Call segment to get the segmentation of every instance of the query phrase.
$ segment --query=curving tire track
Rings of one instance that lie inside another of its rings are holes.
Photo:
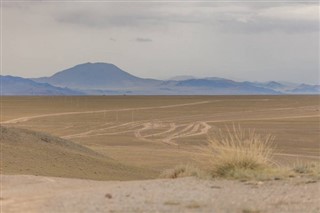
[[[45,114],[33,116],[23,117],[6,121],[0,122],[0,124],[12,124],[17,123],[24,122],[35,119],[39,118],[50,117],[62,116],[69,115],[89,114],[97,113],[114,112],[120,112],[136,110],[143,110],[158,109],[162,109],[179,107],[188,106],[205,104],[213,102],[214,101],[199,101],[201,102],[196,102],[181,104],[168,105],[152,107],[145,107],[129,108],[109,110],[102,110],[90,111],[70,112],[55,113],[49,114]]]

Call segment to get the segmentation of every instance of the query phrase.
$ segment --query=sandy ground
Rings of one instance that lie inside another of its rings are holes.
[[[290,213],[297,212],[313,213],[320,212],[320,183],[306,178],[295,178],[287,180],[260,182],[245,182],[225,180],[202,180],[193,178],[165,179],[141,181],[99,181],[20,175],[2,175],[1,209],[3,213],[18,212],[232,212],[249,213],[286,212]]]
[[[189,163],[184,159],[189,159],[194,150],[194,146],[202,145],[207,142],[207,135],[213,135],[218,128],[224,129],[226,125],[240,124],[242,127],[255,129],[263,134],[273,134],[276,138],[277,151],[276,157],[282,161],[294,162],[301,159],[314,160],[319,160],[319,121],[320,117],[319,96],[181,96],[177,97],[165,96],[147,97],[143,96],[109,97],[4,97],[1,101],[2,114],[0,121],[2,125],[18,127],[47,133],[70,140],[76,143],[83,145],[125,164],[134,162],[134,167],[146,162],[150,162],[146,167],[161,170],[172,166],[172,162]],[[169,163],[162,163],[163,165],[155,166],[158,162],[162,162],[164,158],[169,159]],[[149,160],[150,152],[156,152],[151,156],[160,156]],[[145,156],[149,157],[143,159],[140,163],[140,159]],[[137,153],[136,157],[130,153]]]
[[[290,165],[298,160],[319,161],[319,121],[320,115],[319,96],[227,96],[193,97],[30,97],[4,97],[1,101],[1,123],[5,128],[16,127],[16,130],[1,132],[0,142],[2,154],[1,165],[1,188],[0,192],[1,213],[14,212],[199,212],[262,213],[273,212],[320,212],[320,182],[305,178],[300,178],[263,182],[246,182],[222,180],[201,180],[193,178],[146,180],[140,179],[155,178],[164,170],[180,164],[193,163],[197,148],[207,142],[207,136],[215,133],[217,129],[236,123],[245,128],[254,128],[258,132],[275,135],[277,148],[275,155],[277,163]],[[111,181],[109,180],[135,180],[133,181]],[[108,180],[104,181],[85,180],[85,179]]]

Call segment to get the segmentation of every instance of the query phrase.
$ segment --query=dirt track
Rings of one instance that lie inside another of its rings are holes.
[[[320,183],[303,178],[299,178],[283,181],[255,182],[245,182],[222,180],[217,180],[213,181],[190,178],[154,180],[146,181],[131,181],[127,182],[111,181],[106,182],[75,179],[70,179],[29,176],[11,176],[3,175],[2,180],[3,188],[1,198],[1,207],[3,213],[37,212],[168,212],[172,213],[185,212],[235,212],[241,213],[248,212],[271,213],[277,212],[288,213],[314,213],[320,211]]]
[[[119,112],[137,110],[141,110],[160,109],[164,109],[178,107],[187,106],[191,106],[200,104],[209,103],[213,101],[203,101],[201,102],[196,102],[181,104],[172,105],[168,105],[152,107],[147,107],[129,108],[125,108],[113,110],[103,110],[89,111],[71,112],[55,113],[49,114],[45,114],[34,116],[23,117],[15,119],[10,120],[8,121],[0,122],[0,124],[12,124],[21,122],[25,122],[30,120],[39,118],[52,117],[70,115],[89,114],[98,113],[115,112]]]
[[[174,119],[169,122],[165,119],[158,121],[151,120],[118,124],[108,123],[110,126],[91,130],[75,134],[62,136],[67,139],[107,135],[117,135],[132,132],[136,138],[145,141],[155,141],[162,142],[173,145],[178,145],[173,141],[176,139],[202,135],[206,135],[214,123],[215,123],[249,121],[260,120],[258,121],[267,120],[292,119],[297,118],[309,118],[320,117],[320,114],[316,115],[299,115],[267,117],[259,116],[259,113],[264,113],[272,111],[280,111],[297,110],[298,108],[293,108],[287,107],[285,108],[279,108],[264,110],[254,110],[238,112],[230,112],[220,115],[218,114],[212,117],[218,117],[214,120],[201,120],[204,116],[199,116],[198,121],[181,124],[176,124],[178,119]],[[123,109],[111,110],[84,111],[80,112],[69,112],[46,114],[18,118],[2,122],[0,124],[12,124],[26,122],[35,119],[50,117],[56,117],[70,115],[75,115],[112,112],[120,112],[138,110],[145,110],[173,108],[198,105],[210,103],[214,101],[199,101],[201,102],[196,102],[181,104],[167,105],[152,107],[124,108]],[[163,131],[152,134],[143,134],[143,132],[148,132],[148,130],[158,129],[156,128],[165,128]],[[233,118],[227,119],[220,119],[220,117],[231,116],[232,114]],[[307,110],[311,107],[310,106],[299,108]],[[159,136],[162,135],[163,137],[154,139],[153,136]],[[183,127],[183,129],[178,130],[179,127]],[[311,106],[312,109],[318,106]],[[253,118],[251,113],[255,113]],[[244,118],[242,115],[248,115]],[[108,131],[114,129],[117,131]],[[206,116],[210,118],[210,115]]]
[[[262,133],[269,133],[276,136],[278,148],[275,154],[280,163],[292,165],[297,160],[319,160],[319,98],[315,96],[271,96],[266,99],[265,97],[94,97],[85,97],[55,98],[19,98],[7,97],[2,100],[3,115],[1,124],[43,132],[72,140],[73,144],[78,144],[106,157],[107,161],[101,163],[95,157],[89,165],[88,158],[82,154],[77,156],[84,161],[74,160],[74,150],[64,154],[65,149],[57,150],[59,155],[54,155],[52,149],[48,150],[47,143],[40,138],[38,142],[44,146],[40,150],[38,144],[9,148],[5,155],[8,164],[3,169],[3,174],[18,174],[13,176],[1,175],[2,188],[0,197],[2,212],[162,212],[257,212],[261,213],[274,212],[320,212],[320,183],[303,177],[279,181],[259,182],[245,182],[221,180],[210,181],[188,178],[173,180],[156,180],[123,182],[113,181],[101,182],[97,181],[18,175],[23,174],[84,178],[100,180],[120,180],[126,173],[126,180],[136,180],[148,177],[158,177],[159,173],[178,164],[193,163],[192,158],[197,148],[207,141],[207,134],[213,134],[216,129],[237,123],[246,128],[253,128]],[[21,158],[13,170],[9,170],[17,159],[16,155]],[[26,141],[26,136],[20,136],[21,141]],[[34,165],[36,170],[29,170],[30,165]],[[8,144],[15,146],[9,139]],[[117,164],[109,163],[113,159]],[[119,169],[118,161],[123,166]],[[77,102],[77,107],[71,104]],[[29,138],[31,142],[37,139]],[[113,177],[106,179],[105,175]]]
[[[276,137],[277,149],[276,157],[285,165],[296,162],[298,160],[319,160],[319,120],[320,116],[319,97],[315,96],[215,96],[190,96],[186,97],[89,97],[23,98],[24,102],[21,104],[21,98],[4,98],[2,124],[44,132],[73,141],[126,164],[144,165],[149,168],[159,171],[178,163],[189,163],[195,151],[195,147],[207,143],[207,135],[213,135],[218,128],[224,129],[226,125],[239,124],[245,128],[252,128],[263,134],[271,134]]]

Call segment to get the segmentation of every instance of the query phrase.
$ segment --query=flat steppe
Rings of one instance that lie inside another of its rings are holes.
[[[177,163],[193,162],[197,147],[206,143],[208,135],[214,134],[218,128],[232,127],[233,124],[240,125],[245,128],[251,128],[264,134],[271,134],[276,137],[275,144],[277,149],[275,157],[282,163],[288,163],[303,159],[319,160],[320,148],[319,142],[320,122],[320,96],[314,96],[103,96],[97,97],[86,96],[82,97],[1,97],[1,119],[2,125],[11,126],[48,133],[77,143],[123,163],[159,171],[172,166]]]
[[[92,211],[104,209],[105,193],[112,193],[110,212],[154,212],[153,210],[163,212],[185,212],[199,211],[208,212],[216,206],[218,212],[256,212],[273,212],[276,208],[284,212],[299,212],[303,206],[310,206],[309,212],[319,212],[318,200],[315,195],[319,194],[319,183],[302,179],[275,181],[253,184],[253,189],[244,183],[236,182],[215,181],[211,182],[190,178],[178,180],[142,180],[158,178],[162,171],[180,164],[195,164],[202,168],[207,166],[199,152],[199,147],[204,146],[211,135],[215,135],[219,129],[226,130],[225,126],[239,125],[243,128],[254,128],[256,132],[275,136],[275,145],[274,162],[281,166],[289,166],[299,161],[320,161],[320,96],[98,96],[77,97],[1,97],[0,111],[1,133],[1,202],[6,212],[20,212],[19,206],[26,206],[26,211],[32,211],[32,207],[41,212],[47,207],[52,212]],[[227,198],[231,191],[235,193],[232,201],[218,204],[210,198],[220,196]],[[119,207],[123,202],[131,202],[127,196],[127,190],[137,193],[132,203],[127,205],[129,209]],[[66,198],[72,195],[71,203],[60,202]],[[203,190],[207,196],[197,198],[198,193]],[[286,200],[288,189],[294,195]],[[136,180],[127,182],[112,182],[116,180]],[[189,193],[194,194],[188,199],[182,196]],[[165,193],[173,194],[166,199],[163,198]],[[72,209],[72,205],[79,205],[80,209]],[[78,178],[91,180],[64,179],[62,178]],[[148,203],[144,211],[142,203]],[[265,198],[275,195],[274,200]],[[40,188],[31,193],[33,187]],[[113,180],[106,182],[92,180]],[[99,196],[95,198],[95,191]],[[30,192],[30,198],[26,198]]]

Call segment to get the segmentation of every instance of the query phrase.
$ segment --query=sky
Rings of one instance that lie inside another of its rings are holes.
[[[197,77],[222,77],[242,81],[268,81],[272,80],[314,84],[319,84],[319,13],[320,7],[317,1],[235,1],[224,0],[218,1],[132,1],[83,1],[63,0],[45,1],[3,0],[1,4],[1,48],[2,65],[1,74],[26,77],[35,77],[50,76],[59,71],[87,62],[101,62],[112,63],[135,76],[162,79],[183,75],[189,75]]]

